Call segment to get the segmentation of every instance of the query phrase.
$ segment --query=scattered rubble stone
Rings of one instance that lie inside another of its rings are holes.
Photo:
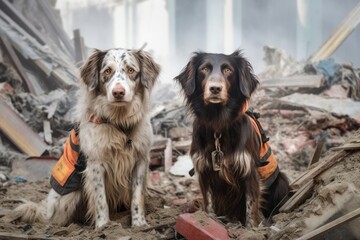
[[[226,229],[229,236],[235,238],[239,236],[255,239],[294,239],[316,226],[310,216],[315,219],[329,209],[331,213],[342,215],[353,210],[359,203],[359,141],[360,112],[359,108],[360,92],[360,69],[348,64],[340,64],[329,58],[319,62],[296,61],[283,50],[264,46],[267,68],[259,75],[260,87],[251,101],[251,106],[261,114],[260,121],[270,137],[270,142],[280,166],[293,182],[314,167],[311,163],[318,142],[325,141],[320,159],[326,156],[354,135],[355,139],[350,148],[342,151],[353,151],[331,168],[313,180],[314,193],[291,212],[281,213],[273,217],[274,226],[249,229],[243,228],[240,223],[227,223],[222,230]],[[0,15],[0,96],[27,125],[49,145],[48,155],[57,158],[62,154],[64,142],[73,125],[73,111],[78,71],[68,40],[58,37],[62,35],[40,12],[46,11],[56,19],[51,0],[40,4],[23,0],[17,0],[0,4],[13,4],[15,16],[23,15],[29,22],[13,19],[5,13]],[[153,108],[151,121],[156,138],[152,149],[149,194],[146,219],[152,224],[148,229],[131,230],[129,211],[124,211],[113,217],[113,222],[101,230],[94,231],[91,227],[74,224],[67,227],[32,225],[25,228],[40,239],[54,236],[76,239],[104,238],[123,235],[122,239],[170,239],[175,237],[174,226],[179,213],[193,213],[202,208],[202,200],[196,177],[190,177],[187,173],[192,164],[188,156],[192,131],[192,116],[188,111],[178,88],[172,84],[158,84],[153,91]],[[4,213],[17,206],[22,198],[37,202],[45,198],[49,187],[48,179],[32,180],[28,156],[21,152],[0,129],[0,222]],[[24,234],[23,225],[15,222],[3,223],[1,231]],[[356,225],[358,221],[346,226],[349,237],[360,238]],[[168,172],[164,165],[166,156],[174,168]],[[175,172],[175,167],[182,164],[182,158],[186,158],[186,167]],[[342,203],[340,195],[346,195],[349,202]],[[334,210],[330,205],[339,202],[341,206]],[[15,58],[20,59],[19,63],[24,69],[13,63]],[[34,28],[34,32],[27,32],[26,26]],[[44,121],[49,124],[47,133],[44,127]],[[47,162],[47,168],[51,169],[51,162]],[[43,9],[43,4],[50,8]],[[19,171],[30,171],[23,174]],[[164,150],[170,146],[170,151]],[[324,222],[319,220],[317,225]]]

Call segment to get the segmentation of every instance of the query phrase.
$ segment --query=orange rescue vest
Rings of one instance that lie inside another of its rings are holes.
[[[260,142],[260,154],[259,152],[260,160],[260,165],[257,169],[259,174],[266,187],[270,187],[277,177],[279,173],[278,163],[277,162],[275,156],[272,151],[268,142],[269,138],[266,135],[258,119],[259,117],[259,113],[255,113],[252,109],[248,109],[248,102],[244,103],[242,114],[244,113],[249,116],[249,118],[259,138]],[[190,176],[193,176],[195,173],[194,167],[189,172]]]
[[[62,195],[72,192],[80,188],[82,183],[82,171],[84,171],[86,167],[86,163],[85,158],[80,151],[80,147],[79,143],[78,132],[73,128],[65,144],[63,154],[57,162],[53,168],[50,179],[50,183],[53,189],[58,193]]]
[[[61,195],[64,195],[77,190],[81,187],[83,181],[82,177],[82,173],[86,167],[86,161],[85,157],[80,150],[80,142],[78,137],[79,131],[77,125],[70,133],[70,135],[66,141],[64,148],[63,154],[53,168],[52,173],[50,179],[50,183],[52,187],[55,191]],[[99,124],[106,123],[106,120],[99,118],[94,115],[91,115],[88,120],[90,123]]]
[[[269,139],[266,135],[258,119],[259,117],[259,113],[255,113],[251,108],[245,112],[248,116],[259,138],[260,142],[260,164],[261,166],[257,168],[259,174],[266,186],[271,186],[274,181],[277,177],[279,172],[278,164],[274,154],[271,149],[269,142],[268,144]]]

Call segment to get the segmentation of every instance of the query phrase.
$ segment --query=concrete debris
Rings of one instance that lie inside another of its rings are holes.
[[[348,64],[340,64],[328,58],[318,62],[296,61],[283,50],[266,46],[264,59],[267,65],[266,69],[258,75],[261,86],[251,100],[250,106],[261,115],[260,121],[270,138],[272,149],[276,156],[280,166],[290,179],[294,188],[293,197],[282,213],[273,217],[271,226],[262,226],[247,230],[238,223],[223,223],[223,227],[213,220],[209,226],[215,226],[225,236],[258,239],[293,239],[310,232],[338,215],[358,216],[359,196],[360,189],[359,172],[360,80],[360,69]],[[50,186],[46,178],[55,162],[62,153],[64,143],[74,123],[72,116],[77,86],[78,67],[84,59],[86,50],[79,31],[74,32],[76,49],[61,27],[60,21],[51,1],[28,1],[22,0],[10,1],[0,0],[0,106],[18,121],[18,126],[4,124],[13,121],[3,117],[3,110],[0,121],[0,220],[2,226],[0,236],[7,238],[15,237],[22,238],[27,236],[16,222],[2,223],[1,218],[4,213],[17,206],[22,198],[38,202],[44,198]],[[146,217],[151,226],[140,230],[131,230],[129,211],[123,211],[113,218],[117,220],[97,232],[89,226],[73,224],[68,227],[29,225],[33,235],[40,239],[56,238],[60,235],[66,238],[87,239],[121,236],[125,239],[171,239],[175,237],[174,226],[180,213],[193,213],[202,208],[201,194],[196,180],[188,175],[192,165],[189,153],[192,136],[192,115],[186,109],[178,87],[171,84],[160,83],[154,87],[151,121],[155,137],[151,151],[149,198]],[[195,214],[181,216],[183,226],[193,227],[195,232],[204,232],[204,228],[194,226]],[[347,236],[360,238],[354,224],[347,224]],[[341,201],[342,194],[349,203]],[[25,146],[34,146],[30,151]],[[218,237],[215,232],[210,238]],[[348,141],[352,135],[356,138]],[[316,220],[316,226],[310,217]]]
[[[290,95],[280,98],[280,100],[300,105],[308,107],[317,109],[322,111],[339,115],[347,115],[356,120],[360,124],[360,103],[348,98],[346,99],[327,98],[312,94],[307,94],[295,93]]]
[[[183,176],[190,177],[189,172],[193,167],[193,164],[191,159],[190,156],[186,155],[182,156],[179,156],[173,166],[171,167],[169,172],[174,175],[177,176]]]
[[[180,234],[187,239],[208,240],[213,240],[220,239],[225,240],[230,239],[227,232],[226,228],[219,223],[210,218],[206,213],[200,211],[193,214],[185,213],[187,214],[181,214],[178,218],[175,227],[176,231]]]

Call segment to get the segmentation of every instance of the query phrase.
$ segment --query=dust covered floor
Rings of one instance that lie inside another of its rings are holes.
[[[96,231],[92,226],[77,224],[72,224],[66,227],[62,227],[50,224],[27,224],[12,219],[0,218],[0,239],[43,239],[175,239],[175,233],[174,228],[177,217],[183,212],[192,212],[199,208],[197,200],[201,195],[195,178],[173,176],[162,171],[150,171],[148,196],[146,203],[146,218],[150,226],[143,228],[130,228],[130,211],[124,211],[111,216],[111,223]],[[273,223],[269,224],[262,223],[258,228],[246,229],[239,223],[230,223],[222,222],[227,229],[230,237],[234,239],[240,238],[245,239],[295,239],[335,219],[360,207],[360,153],[359,149],[347,152],[346,156],[340,159],[330,168],[314,178],[314,186],[309,197],[292,211],[280,213],[272,217]],[[45,199],[50,188],[49,180],[45,179],[40,181],[17,183],[11,177],[11,181],[0,183],[0,217],[4,216],[21,203],[23,199],[38,203]],[[360,239],[360,234],[359,230],[360,220],[356,219],[327,233],[326,239]],[[360,131],[355,131],[343,142],[360,142]],[[335,154],[337,151],[329,149],[325,152],[318,164]],[[292,181],[297,178],[290,174],[293,171],[287,171]],[[283,169],[288,170],[289,166],[283,163]],[[298,175],[307,171],[298,171]]]
[[[38,239],[143,239],[175,239],[175,234],[174,230],[175,222],[177,217],[191,201],[194,196],[198,195],[198,188],[195,180],[182,177],[177,177],[166,175],[158,171],[157,176],[162,178],[160,187],[160,182],[153,184],[149,189],[149,196],[146,201],[146,220],[150,226],[142,228],[130,228],[131,224],[130,211],[123,211],[111,216],[111,223],[99,229],[95,230],[93,227],[79,224],[72,224],[66,227],[62,227],[50,224],[43,224],[39,223],[29,224],[23,223],[16,220],[10,221],[4,218],[0,218],[0,239],[28,239],[27,236]],[[0,187],[0,217],[9,212],[17,206],[22,203],[22,199],[29,200],[38,203],[45,199],[50,188],[49,179],[39,181],[22,183],[7,182]]]

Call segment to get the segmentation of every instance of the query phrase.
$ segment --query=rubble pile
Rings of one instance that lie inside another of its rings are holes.
[[[246,236],[264,239],[270,236],[274,239],[291,239],[312,230],[309,226],[314,223],[302,216],[324,215],[321,209],[331,207],[331,201],[339,202],[339,211],[332,209],[331,214],[351,213],[353,207],[343,208],[343,202],[337,200],[343,192],[354,207],[359,205],[354,196],[358,196],[359,190],[358,170],[360,111],[360,69],[348,64],[340,64],[329,58],[320,62],[296,61],[282,50],[266,46],[264,60],[268,67],[258,75],[260,85],[250,104],[261,116],[260,120],[270,139],[271,147],[277,157],[280,167],[289,176],[294,191],[291,193],[292,201],[282,209],[279,215],[274,216],[272,228],[265,224],[251,233],[238,224],[224,224],[231,236]],[[44,199],[50,187],[48,182],[49,172],[62,151],[64,142],[73,123],[72,114],[77,86],[78,68],[86,55],[83,41],[76,30],[73,41],[66,35],[61,26],[61,21],[52,1],[32,1],[20,0],[12,1],[0,0],[0,207],[0,218],[13,208],[20,204],[22,197],[37,203]],[[93,231],[90,226],[85,227],[74,224],[67,227],[32,225],[27,225],[13,221],[1,223],[0,237],[11,237],[11,232],[19,233],[20,238],[30,234],[39,239],[56,238],[60,237],[77,239],[122,236],[126,239],[173,239],[176,219],[181,212],[193,212],[201,208],[200,193],[195,177],[190,177],[188,172],[192,167],[189,151],[192,131],[192,117],[185,107],[179,89],[170,84],[161,83],[156,86],[153,93],[152,122],[155,137],[151,152],[149,199],[146,217],[151,226],[144,229],[131,230],[129,212],[125,211],[113,217],[113,223],[101,230]],[[330,218],[315,219],[322,223]]]
[[[262,115],[260,120],[268,132],[273,149],[281,165],[289,170],[291,178],[296,177],[299,171],[304,171],[312,160],[313,154],[317,145],[322,144],[322,156],[331,148],[338,146],[360,126],[360,104],[358,100],[360,96],[360,69],[347,64],[338,64],[332,59],[328,59],[315,63],[303,61],[299,62],[294,61],[287,53],[282,50],[264,46],[265,54],[264,60],[267,64],[266,70],[259,74],[260,88],[254,97],[251,106]]]
[[[5,150],[0,154],[0,164],[7,166],[11,166],[9,159],[17,158],[23,159],[27,157],[50,157],[57,158],[62,153],[59,147],[55,147],[59,141],[67,135],[67,131],[71,128],[70,110],[75,100],[73,92],[76,88],[78,71],[75,65],[75,51],[70,41],[60,25],[61,20],[51,1],[40,1],[33,3],[27,1],[20,0],[12,2],[1,0],[0,25],[0,104],[3,115],[0,124],[0,130],[1,148]],[[32,145],[35,139],[42,143]],[[30,150],[25,145],[30,145],[34,149]],[[18,121],[14,121],[12,117],[16,117]],[[22,157],[17,153],[23,153]],[[18,140],[20,134],[22,139]],[[27,129],[21,132],[20,129]]]

